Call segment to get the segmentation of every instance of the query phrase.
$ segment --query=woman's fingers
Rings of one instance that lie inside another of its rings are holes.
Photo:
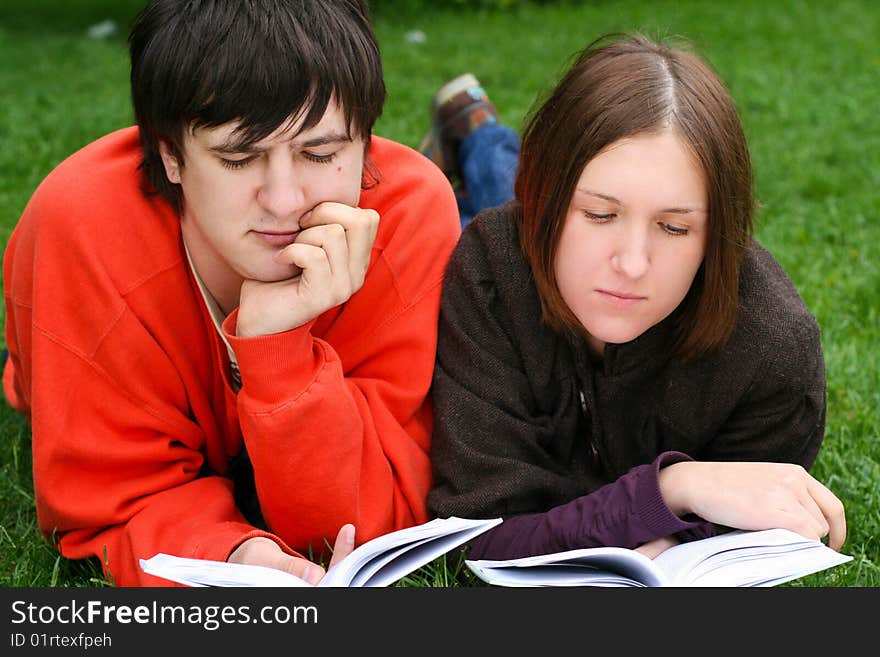
[[[712,522],[744,530],[759,530],[779,527],[791,530],[811,539],[820,539],[827,535],[829,546],[836,550],[842,548],[846,535],[845,510],[840,500],[827,488],[810,475],[802,466],[788,463],[754,462],[708,462],[686,461],[667,466],[660,471],[659,482],[661,494],[672,512],[678,515],[693,513]]]
[[[808,492],[820,510],[828,525],[828,546],[839,551],[846,539],[846,521],[844,504],[827,487],[811,476],[808,482]]]

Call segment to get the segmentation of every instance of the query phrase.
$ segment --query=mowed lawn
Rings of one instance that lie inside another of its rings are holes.
[[[812,473],[835,491],[847,506],[848,538],[844,550],[855,558],[848,564],[792,582],[790,586],[880,586],[880,130],[877,115],[880,104],[880,7],[872,0],[806,1],[751,0],[726,2],[598,1],[525,6],[502,12],[456,11],[400,12],[396,2],[382,2],[375,17],[386,69],[388,104],[375,132],[416,147],[427,127],[430,95],[446,80],[468,70],[477,75],[498,107],[503,120],[518,129],[534,100],[554,83],[571,55],[603,32],[641,30],[652,36],[678,35],[691,41],[727,82],[739,106],[750,141],[760,202],[757,238],[777,256],[820,323],[827,367],[828,409],[826,440]],[[127,24],[142,3],[130,0],[4,0],[0,9],[0,237],[4,246],[28,198],[44,176],[66,156],[102,134],[132,123],[128,93]],[[105,586],[97,561],[74,562],[61,559],[36,528],[30,461],[30,434],[26,421],[2,403],[0,407],[0,586]],[[405,586],[454,586],[469,582],[457,556],[436,561],[400,583]],[[106,37],[89,37],[89,29],[109,19],[116,28]]]

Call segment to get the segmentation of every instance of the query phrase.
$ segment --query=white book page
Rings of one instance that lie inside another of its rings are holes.
[[[425,544],[432,544],[439,539],[435,537],[425,537],[413,543],[409,543],[380,554],[376,555],[366,562],[353,574],[347,586],[353,587],[370,586],[387,586],[424,564],[413,563],[411,570],[405,570],[404,566],[397,568],[394,564],[396,559],[406,560],[408,555],[413,551],[418,553]],[[387,582],[382,584],[371,584],[369,579],[378,574],[376,582],[387,578]],[[385,573],[385,578],[380,574]]]
[[[729,549],[706,558],[695,567],[682,576],[681,583],[685,585],[700,585],[704,578],[716,577],[719,571],[725,573],[730,580],[728,586],[734,585],[738,586],[749,585],[748,582],[753,579],[744,563],[758,559],[774,564],[774,569],[785,568],[785,560],[790,559],[798,552],[811,549],[813,545],[809,543],[798,544],[774,546],[759,546]],[[730,579],[732,569],[739,570],[743,575]]]
[[[533,556],[509,560],[469,560],[465,563],[479,577],[488,583],[507,586],[666,586],[669,582],[649,558],[635,551],[617,547],[599,547],[578,549],[552,554]]]
[[[686,585],[710,587],[733,586],[772,586],[838,565],[852,559],[852,557],[838,553],[823,544],[800,547],[788,552],[766,552],[743,549],[744,554],[737,561],[725,560],[713,568],[707,569]],[[714,559],[710,558],[706,563],[712,564]]]
[[[491,567],[481,566],[474,561],[467,565],[482,580],[492,585],[510,587],[581,587],[585,586],[606,587],[644,587],[643,583],[609,571],[595,570],[586,566],[574,567],[569,572],[563,564],[541,566],[515,567],[495,566]]]
[[[349,586],[381,587],[390,585],[429,562],[461,545],[484,531],[481,527],[474,527],[451,534],[424,539],[419,543],[377,557],[357,572]]]
[[[353,582],[359,571],[366,566],[372,575],[386,562],[395,561],[381,579],[385,584],[367,584],[371,586],[385,586],[477,535],[502,522],[502,518],[486,519],[468,519],[450,517],[443,519],[437,518],[426,523],[385,534],[363,544],[329,570],[318,586],[333,587],[362,586]],[[411,558],[400,554],[420,545],[424,546],[414,551]],[[381,560],[369,566],[370,562],[377,558]]]
[[[140,559],[139,563],[143,572],[175,582],[193,587],[215,586],[256,587],[307,587],[312,585],[307,582],[285,571],[262,566],[180,557],[159,553],[148,559]]]
[[[710,586],[717,587],[765,585],[769,586],[835,565],[852,558],[837,553],[818,541],[812,541],[784,528],[758,531],[738,530],[701,540],[677,545],[657,556],[654,561],[676,586]]]

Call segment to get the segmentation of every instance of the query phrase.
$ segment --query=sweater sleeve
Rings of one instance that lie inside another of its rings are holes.
[[[696,536],[705,537],[714,535],[715,529],[712,524],[695,517],[683,519],[673,514],[665,503],[659,490],[658,475],[661,468],[689,458],[680,452],[663,452],[653,463],[636,466],[613,482],[585,495],[541,513],[514,516],[475,539],[469,546],[469,557],[473,559],[509,559],[586,547],[613,546],[633,548],[656,538],[688,532]]]
[[[33,334],[29,407],[18,407],[30,414],[33,425],[33,467],[37,517],[42,530],[66,558],[99,557],[108,580],[120,586],[168,585],[167,581],[142,573],[137,560],[162,552],[183,556],[224,561],[239,542],[254,536],[269,536],[291,554],[296,554],[276,538],[249,525],[235,507],[229,479],[217,476],[198,476],[206,461],[202,449],[206,440],[205,432],[170,403],[168,383],[147,379],[136,396],[127,381],[114,377],[111,371],[80,353],[76,353],[35,327]],[[134,353],[128,340],[124,357],[132,359],[128,372],[135,377],[144,352]],[[156,359],[148,365],[154,373],[174,371],[159,352],[148,354]],[[24,330],[31,329],[23,308],[13,308],[9,316],[13,326],[22,321]],[[16,364],[21,364],[18,352],[6,367],[14,378]],[[125,314],[119,322],[127,323],[131,318]]]
[[[135,313],[107,266],[107,245],[115,234],[93,230],[84,218],[109,214],[108,225],[127,212],[129,200],[123,195],[99,205],[77,198],[79,187],[51,180],[33,197],[8,244],[4,258],[7,345],[11,354],[3,376],[7,400],[31,420],[35,506],[40,529],[68,559],[98,558],[108,579],[118,585],[165,585],[169,582],[142,573],[137,560],[162,552],[188,557],[225,560],[236,545],[250,536],[269,535],[249,525],[235,507],[229,479],[206,474],[226,461],[219,422],[199,424],[186,378],[192,375],[155,329]],[[192,317],[190,292],[178,266],[155,270],[145,263],[149,276],[126,290],[133,296],[153,279],[162,294],[157,304],[159,316],[175,308],[171,334],[193,353],[193,363],[210,364],[198,328],[180,317]],[[179,264],[176,239],[163,262]],[[157,225],[154,252],[168,249]],[[128,258],[124,251],[120,257],[132,262],[151,263],[150,258]],[[162,218],[151,215],[139,225],[153,225]]]
[[[328,330],[319,326],[323,319],[283,333],[245,338],[234,336],[236,315],[230,315],[222,326],[239,362],[243,386],[238,396],[239,417],[252,466],[260,509],[268,527],[297,549],[319,555],[331,546],[341,525],[354,523],[357,543],[427,520],[425,501],[431,481],[429,446],[433,423],[429,392],[435,355],[440,292],[445,264],[460,233],[454,199],[448,184],[433,186],[435,191],[402,197],[400,203],[380,210],[380,222],[399,227],[380,251],[376,251],[363,287],[339,310]]]

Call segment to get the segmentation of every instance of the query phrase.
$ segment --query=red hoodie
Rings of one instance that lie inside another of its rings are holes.
[[[377,210],[381,218],[365,283],[350,300],[308,324],[285,333],[242,339],[228,334],[234,315],[223,325],[239,364],[244,385],[237,396],[227,383],[228,356],[186,262],[177,216],[161,198],[142,194],[137,129],[127,128],[104,137],[65,160],[37,189],[7,245],[4,261],[8,362],[2,379],[8,402],[31,418],[37,515],[42,530],[67,558],[100,557],[107,575],[118,585],[163,585],[167,582],[141,573],[136,560],[161,552],[223,561],[243,540],[256,535],[270,535],[288,551],[319,556],[345,522],[356,524],[358,542],[426,520],[425,500],[431,481],[428,453],[432,419],[428,396],[434,363],[440,290],[445,265],[460,232],[455,198],[446,179],[425,157],[401,145],[374,136],[369,153],[380,173],[380,184],[362,192],[360,206]],[[234,504],[228,465],[245,441],[253,466],[262,512],[274,536],[250,526]]]

